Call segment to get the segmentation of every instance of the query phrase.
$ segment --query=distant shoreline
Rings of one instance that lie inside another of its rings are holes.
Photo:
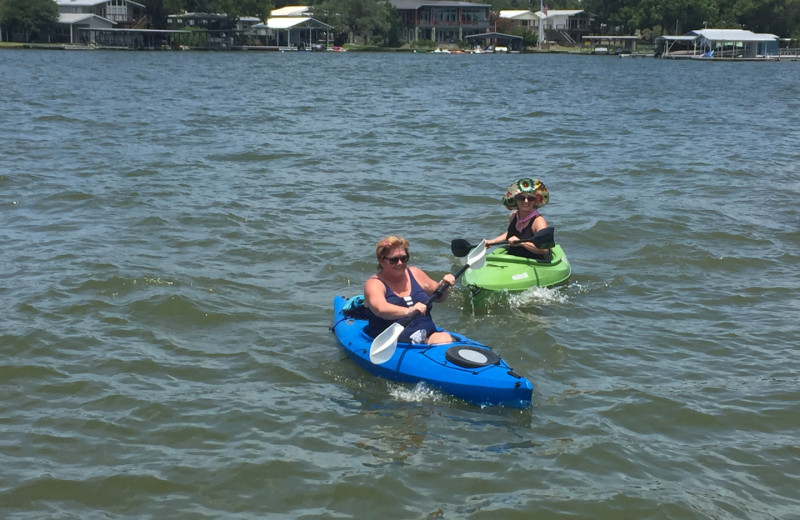
[[[4,49],[19,50],[17,49],[39,50],[91,51],[102,50],[141,52],[178,52],[174,50],[146,49],[133,49],[126,47],[92,46],[57,43],[34,43],[12,42],[0,42],[0,50]],[[374,47],[356,47],[347,47],[346,52],[365,53],[434,53],[434,49],[416,49],[409,47],[394,47],[390,48]],[[512,52],[508,54],[561,54],[595,56],[590,50],[562,48],[545,50],[531,49]],[[275,49],[266,50],[262,49],[249,49],[245,47],[217,49],[188,49],[189,51],[202,52],[311,52],[309,51],[298,51],[294,49],[281,50]],[[635,56],[644,57],[652,57],[653,53],[639,53]]]

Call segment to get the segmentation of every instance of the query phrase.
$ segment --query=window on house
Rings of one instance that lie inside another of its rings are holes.
[[[110,5],[107,8],[107,17],[114,21],[125,21],[127,18],[127,11],[124,6]]]

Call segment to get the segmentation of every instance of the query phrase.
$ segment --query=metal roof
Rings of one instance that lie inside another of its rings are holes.
[[[698,38],[696,35],[685,35],[681,36],[660,36],[656,39],[662,39],[668,41],[692,41]]]
[[[59,18],[58,22],[71,25],[77,23],[93,18],[97,18],[104,21],[114,25],[118,23],[113,21],[97,15],[90,13],[59,13]]]
[[[418,9],[421,7],[448,7],[487,8],[491,6],[488,4],[473,3],[469,2],[448,0],[389,0],[391,5],[392,5],[397,9]]]
[[[542,11],[538,11],[535,13],[538,17],[543,18],[551,18],[557,16],[573,16],[586,12],[583,10],[562,10],[548,9],[546,16]]]
[[[299,16],[304,15],[309,12],[310,7],[306,6],[285,6],[277,9],[273,9],[270,13],[270,17],[295,17]]]
[[[173,18],[185,20],[195,19],[206,20],[228,20],[228,14],[211,13],[203,12],[185,12],[180,14],[172,14],[167,16],[167,18]]]
[[[539,19],[535,14],[528,10],[500,10],[499,13],[499,17],[509,19],[528,20]]]
[[[593,35],[589,36],[582,36],[582,39],[591,41],[598,40],[617,40],[621,41],[630,40],[637,40],[640,38],[636,36],[624,35]],[[693,37],[689,39],[695,39]]]
[[[89,7],[107,3],[111,0],[54,0],[60,6],[74,6]],[[143,4],[131,0],[127,0],[127,3],[135,5],[142,8],[146,8]]]
[[[661,36],[656,38],[665,41],[691,41],[698,40],[702,38],[709,41],[734,42],[762,42],[777,41],[778,37],[772,34],[754,33],[748,30],[732,29],[704,29],[700,30],[695,30],[681,36]]]
[[[777,35],[769,34],[758,34],[747,30],[733,29],[703,29],[691,31],[689,34],[694,34],[711,41],[744,42],[753,42],[774,41],[778,39]]]
[[[523,36],[519,36],[501,33],[495,32],[488,32],[486,33],[476,34],[464,36],[465,39],[489,38],[493,38],[515,40],[522,40]]]
[[[303,17],[285,17],[269,18],[267,21],[266,26],[271,29],[287,29],[301,26],[325,29],[331,29],[333,27],[310,17],[305,16]],[[254,27],[262,26],[262,24],[258,24]]]

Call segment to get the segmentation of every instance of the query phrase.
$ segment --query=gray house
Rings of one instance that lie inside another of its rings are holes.
[[[121,28],[143,27],[147,24],[146,15],[146,9],[143,4],[130,0],[55,0],[60,14],[92,14],[111,21],[118,25]]]
[[[468,36],[488,32],[490,26],[489,13],[490,5],[463,1],[441,0],[390,0],[391,4],[398,10],[403,26],[403,40],[411,42],[422,39],[429,40],[439,43],[454,43],[464,39]]]
[[[56,43],[79,44],[92,44],[98,31],[114,29],[131,28],[139,26],[145,26],[148,22],[143,4],[129,0],[55,0],[59,11],[59,18],[57,26],[49,41]]]
[[[60,13],[58,24],[52,37],[52,42],[56,43],[81,44],[88,44],[93,43],[91,34],[97,30],[113,28],[117,23],[94,14],[82,13]]]

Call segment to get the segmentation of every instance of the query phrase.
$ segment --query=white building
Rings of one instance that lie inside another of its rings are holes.
[[[581,42],[583,36],[590,33],[591,18],[584,10],[561,10],[549,9],[545,11],[532,12],[528,10],[503,10],[499,11],[499,17],[513,21],[513,26],[538,33],[541,41],[550,41],[562,44],[577,44]]]
[[[144,18],[146,9],[143,4],[130,0],[55,0],[60,14],[92,14],[122,25],[128,26],[132,26],[138,23]]]

